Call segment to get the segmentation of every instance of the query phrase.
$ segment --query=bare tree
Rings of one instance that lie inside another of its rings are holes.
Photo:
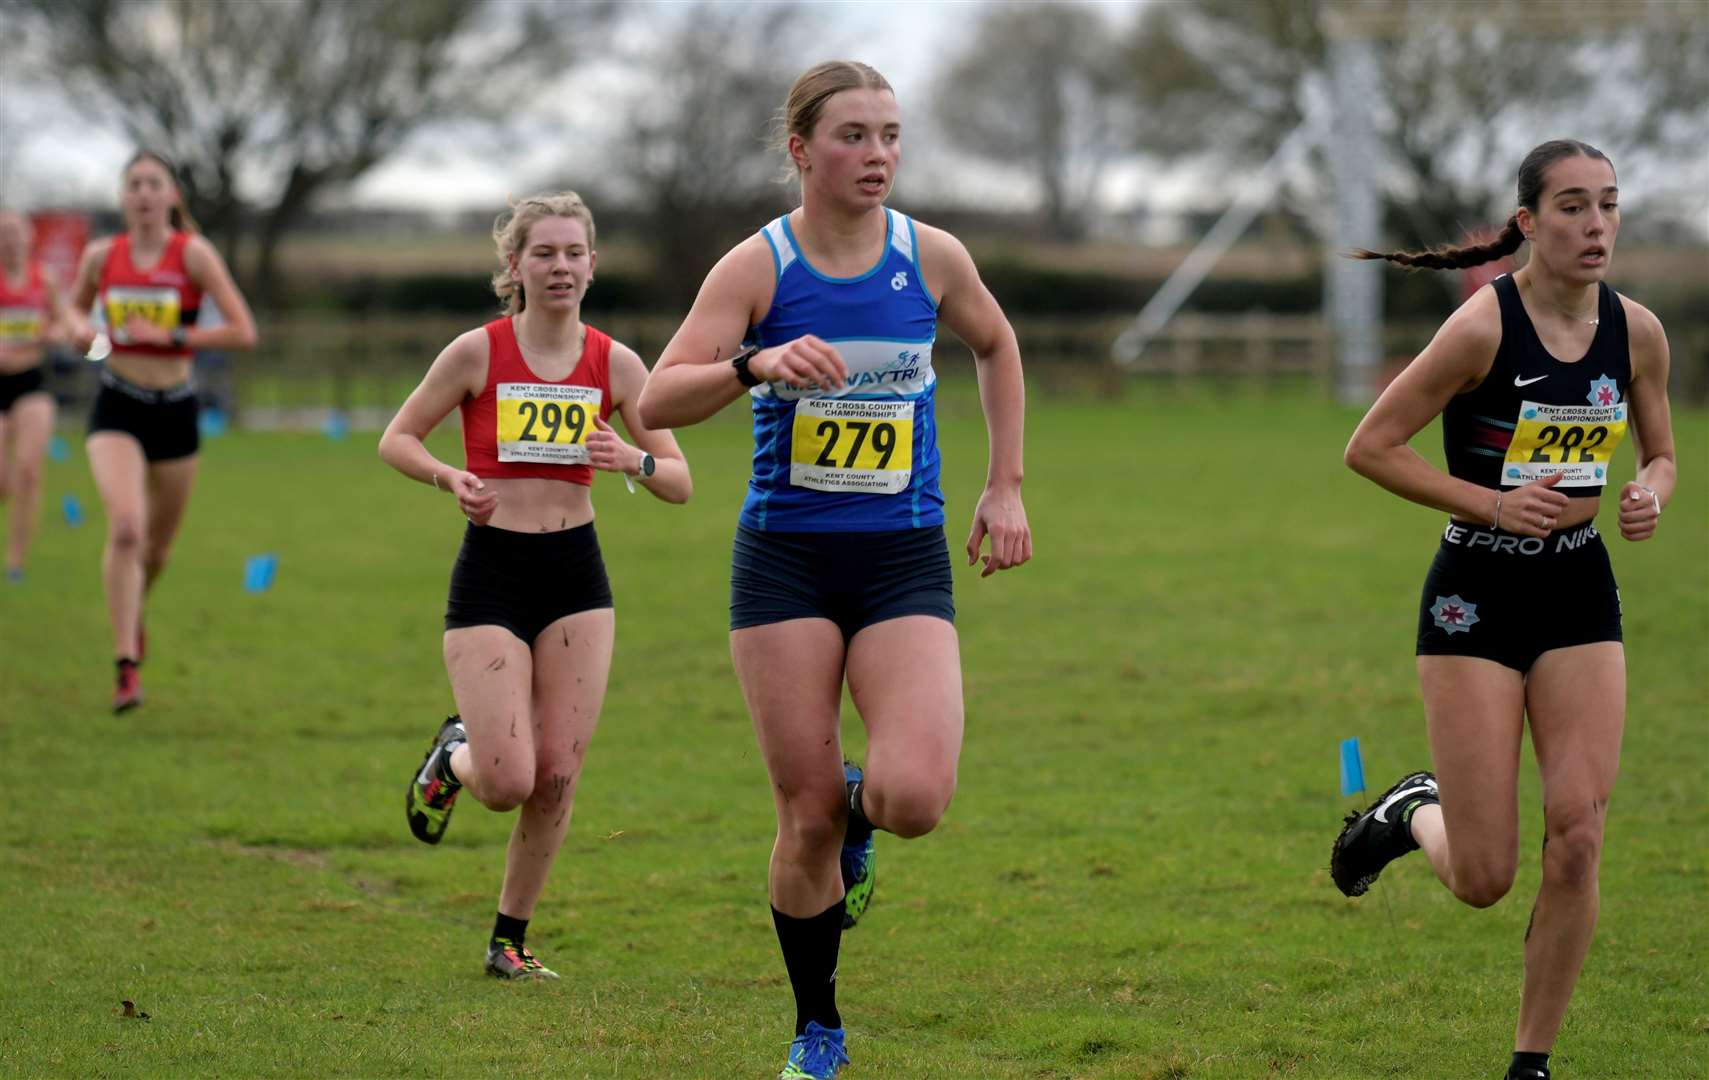
[[[704,2],[675,8],[649,23],[646,43],[621,61],[628,71],[648,71],[648,80],[628,80],[629,89],[620,100],[621,130],[613,131],[604,184],[617,199],[641,211],[648,222],[663,285],[683,301],[691,299],[705,272],[730,245],[763,224],[765,216],[787,205],[781,157],[771,151],[768,138],[789,86],[801,67],[807,27],[803,9],[795,4],[729,4]]]
[[[252,218],[259,233],[255,271],[263,287],[272,280],[279,239],[320,193],[355,180],[393,153],[424,123],[501,116],[577,55],[565,40],[571,25],[580,30],[604,22],[613,6],[602,0],[552,10],[533,0],[500,4],[476,0],[276,0],[256,3],[221,0],[0,0],[29,43],[22,74],[62,86],[91,118],[118,124],[141,145],[162,149],[179,163],[195,215],[236,260],[238,237]]]
[[[1131,106],[1130,73],[1123,65],[1116,34],[1099,8],[1080,2],[995,3],[982,11],[971,41],[938,81],[934,93],[934,115],[950,142],[988,162],[1024,168],[1038,184],[1046,220],[1057,232],[1073,238],[1084,233],[1086,211],[1117,146],[1123,113]]]
[[[1497,1],[1476,5],[1446,5],[1425,0],[1378,4],[1362,0],[1202,0],[1148,6],[1127,51],[1143,108],[1134,113],[1133,142],[1142,152],[1220,172],[1263,161],[1290,129],[1329,108],[1329,33],[1357,35],[1371,43],[1380,73],[1381,97],[1366,104],[1385,152],[1381,167],[1390,195],[1387,227],[1406,246],[1454,240],[1460,228],[1489,222],[1511,204],[1513,174],[1525,150],[1549,137],[1579,137],[1602,147],[1619,161],[1634,153],[1665,179],[1699,158],[1709,135],[1709,72],[1700,60],[1709,50],[1709,16],[1703,7],[1656,1],[1597,6]],[[1303,193],[1320,206],[1324,169],[1322,156]]]

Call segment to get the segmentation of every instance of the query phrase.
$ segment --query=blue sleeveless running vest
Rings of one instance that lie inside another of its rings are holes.
[[[907,216],[887,208],[887,241],[878,264],[859,276],[835,279],[820,273],[803,258],[785,214],[761,230],[773,254],[777,279],[773,301],[764,319],[750,330],[748,342],[767,349],[811,333],[835,347],[849,368],[849,383],[839,392],[764,384],[751,389],[754,442],[753,469],[739,522],[752,530],[783,532],[865,532],[937,526],[944,521],[934,402],[936,378],[932,363],[937,306],[920,279],[915,228]]]

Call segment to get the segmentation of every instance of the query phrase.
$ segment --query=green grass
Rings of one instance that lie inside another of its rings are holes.
[[[107,712],[111,673],[98,573],[101,522],[82,457],[49,466],[46,522],[27,582],[0,592],[0,926],[0,1074],[72,1076],[324,1076],[765,1077],[780,1066],[793,1010],[763,894],[772,827],[768,788],[726,652],[728,543],[745,475],[746,423],[736,411],[680,435],[696,473],[696,500],[679,509],[599,483],[600,529],[621,615],[610,699],[577,801],[574,825],[529,937],[563,982],[516,988],[481,976],[509,820],[468,803],[437,850],[416,844],[402,823],[403,784],[450,699],[437,654],[446,578],[462,525],[449,501],[386,470],[368,437],[231,434],[209,443],[190,519],[149,615],[148,705],[120,719]],[[1487,912],[1458,906],[1416,857],[1395,865],[1367,899],[1342,900],[1324,870],[1339,814],[1336,743],[1360,735],[1373,785],[1428,760],[1411,656],[1413,604],[1441,519],[1358,480],[1338,460],[1357,414],[1300,396],[1236,396],[1134,383],[1120,399],[1036,396],[1029,416],[1027,498],[1038,552],[1032,566],[988,581],[957,571],[969,723],[958,796],[938,833],[912,844],[881,836],[875,906],[843,946],[840,993],[858,1077],[1494,1077],[1505,1064],[1518,1000],[1521,937],[1537,880],[1541,814],[1530,756],[1522,779],[1524,864],[1513,896]],[[1683,482],[1654,543],[1610,542],[1626,605],[1631,717],[1604,858],[1602,923],[1555,1058],[1558,1077],[1701,1076],[1709,1066],[1709,739],[1709,588],[1706,415],[1683,409],[1676,418]],[[958,383],[943,400],[951,547],[960,546],[985,463],[976,400]],[[241,590],[244,557],[278,552],[278,584],[263,596]],[[65,492],[82,497],[94,520],[73,531],[56,509]],[[152,1014],[148,1023],[118,1017],[121,998]],[[845,712],[846,742],[859,753],[859,721]]]

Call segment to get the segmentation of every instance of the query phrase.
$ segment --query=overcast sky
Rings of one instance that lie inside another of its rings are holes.
[[[1028,205],[1034,196],[1024,174],[968,168],[930,130],[926,99],[940,60],[957,52],[982,7],[1002,0],[814,0],[811,10],[820,30],[823,56],[803,57],[803,65],[838,55],[863,60],[878,68],[894,86],[911,134],[905,167],[899,177],[900,190],[952,172],[958,195],[1015,206]],[[0,61],[0,199],[27,204],[98,204],[116,199],[119,170],[135,147],[116,127],[105,127],[73,112],[58,95],[29,93],[5,81],[4,64]],[[565,155],[561,140],[533,140],[533,154],[506,153],[502,167],[495,167],[494,148],[471,142],[466,133],[426,127],[399,154],[364,175],[347,193],[348,201],[363,205],[400,205],[445,210],[501,206],[511,194],[552,178]],[[652,0],[629,24],[633,31],[647,19],[667,20],[689,10],[687,5]],[[1143,0],[1102,0],[1111,21],[1127,26],[1136,16]],[[585,91],[601,91],[587,81],[612,79],[613,73],[595,66],[578,69],[569,77]]]

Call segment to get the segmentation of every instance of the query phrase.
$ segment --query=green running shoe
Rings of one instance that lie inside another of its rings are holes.
[[[441,840],[462,785],[443,779],[442,774],[450,771],[444,764],[459,742],[467,742],[467,734],[459,716],[454,714],[444,721],[431,744],[420,768],[412,777],[406,796],[406,814],[410,830],[417,839],[429,844],[437,844]]]
[[[539,962],[526,946],[506,938],[494,938],[489,942],[485,964],[485,972],[490,976],[511,980],[559,979],[559,975]]]
[[[843,929],[852,929],[858,922],[870,904],[875,886],[875,847],[872,830],[869,824],[862,830],[855,827],[851,816],[851,825],[840,854],[840,867],[845,891]],[[846,787],[852,802],[855,786],[863,777],[863,770],[853,762],[844,761]]]

